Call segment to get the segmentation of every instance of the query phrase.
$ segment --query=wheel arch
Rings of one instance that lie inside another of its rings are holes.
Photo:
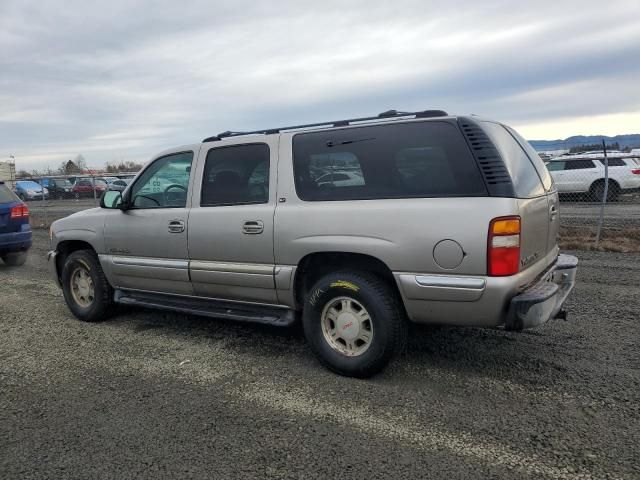
[[[56,257],[56,275],[60,281],[63,266],[66,259],[73,252],[80,250],[90,250],[97,254],[96,248],[88,242],[84,240],[63,240],[57,243],[56,250],[59,253]]]
[[[391,270],[383,260],[371,255],[347,251],[320,251],[307,254],[298,262],[293,283],[295,304],[297,309],[301,309],[304,303],[305,296],[315,282],[323,276],[332,272],[350,270],[357,272],[365,272],[372,273],[386,282],[397,294],[400,300],[401,296],[399,288]]]

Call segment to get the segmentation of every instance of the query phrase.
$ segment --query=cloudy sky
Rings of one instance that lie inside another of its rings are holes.
[[[145,160],[166,147],[200,141],[203,137],[229,129],[238,130],[374,114],[392,108],[407,110],[437,108],[456,113],[477,113],[509,123],[530,139],[555,139],[577,134],[607,134],[640,133],[640,11],[638,0],[513,2],[485,1],[372,0],[364,1],[299,0],[263,1],[110,1],[97,5],[90,1],[0,0],[0,162],[14,154],[19,170],[54,166],[81,153],[92,167],[116,160]]]

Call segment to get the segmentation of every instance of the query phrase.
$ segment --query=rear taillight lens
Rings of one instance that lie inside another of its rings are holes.
[[[520,257],[520,244],[521,220],[519,216],[510,216],[508,217],[499,217],[492,220],[489,227],[487,259],[488,263],[488,274],[491,276],[507,276],[515,274],[519,271]]]
[[[27,205],[25,204],[20,204],[22,205],[15,206],[11,208],[10,213],[10,217],[13,221],[13,219],[28,218],[29,216],[29,209]]]
[[[633,174],[640,175],[640,169],[632,169],[631,172]]]

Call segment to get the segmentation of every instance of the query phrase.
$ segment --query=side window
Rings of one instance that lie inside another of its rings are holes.
[[[269,162],[270,150],[266,144],[249,144],[214,148],[208,152],[204,169],[200,206],[219,206],[268,203],[269,193]]]
[[[483,124],[484,129],[498,149],[504,161],[506,167],[511,177],[517,198],[531,198],[543,195],[546,193],[540,177],[531,160],[522,147],[515,139],[507,129],[500,124],[485,121]],[[541,161],[536,153],[537,159]]]
[[[546,165],[549,172],[550,171],[561,171],[565,169],[565,162],[563,161],[553,161],[551,162],[550,162]]]
[[[609,160],[608,158],[608,163],[609,167],[627,166],[623,159],[619,158],[610,158]],[[600,162],[603,166],[605,163],[604,159],[599,159]]]
[[[370,126],[296,134],[293,138],[295,188],[300,199],[307,201],[323,201],[367,199],[466,196],[487,196],[477,165],[469,153],[459,130],[448,123],[436,121]]]
[[[566,163],[565,170],[569,170],[590,169],[595,167],[595,166],[592,160],[575,160],[573,161],[569,161]]]
[[[133,208],[145,209],[156,208],[178,208],[186,206],[187,193],[193,157],[193,151],[169,155],[158,159],[143,172],[132,188],[131,195],[131,201]]]
[[[544,167],[543,161],[537,151],[516,131],[510,127],[506,127],[511,134],[525,151],[541,179],[544,187],[547,191],[551,189],[553,185],[552,179],[548,171]]]

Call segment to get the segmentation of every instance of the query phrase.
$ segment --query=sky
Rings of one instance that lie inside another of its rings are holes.
[[[231,1],[150,1],[0,0],[0,162],[14,155],[17,169],[43,169],[82,154],[91,167],[125,159],[143,163],[165,148],[195,142],[224,130],[244,130],[370,115],[391,109],[410,111],[439,108],[455,114],[479,114],[515,126],[527,139],[556,139],[578,134],[640,134],[640,11],[638,0],[528,1],[331,0]]]

